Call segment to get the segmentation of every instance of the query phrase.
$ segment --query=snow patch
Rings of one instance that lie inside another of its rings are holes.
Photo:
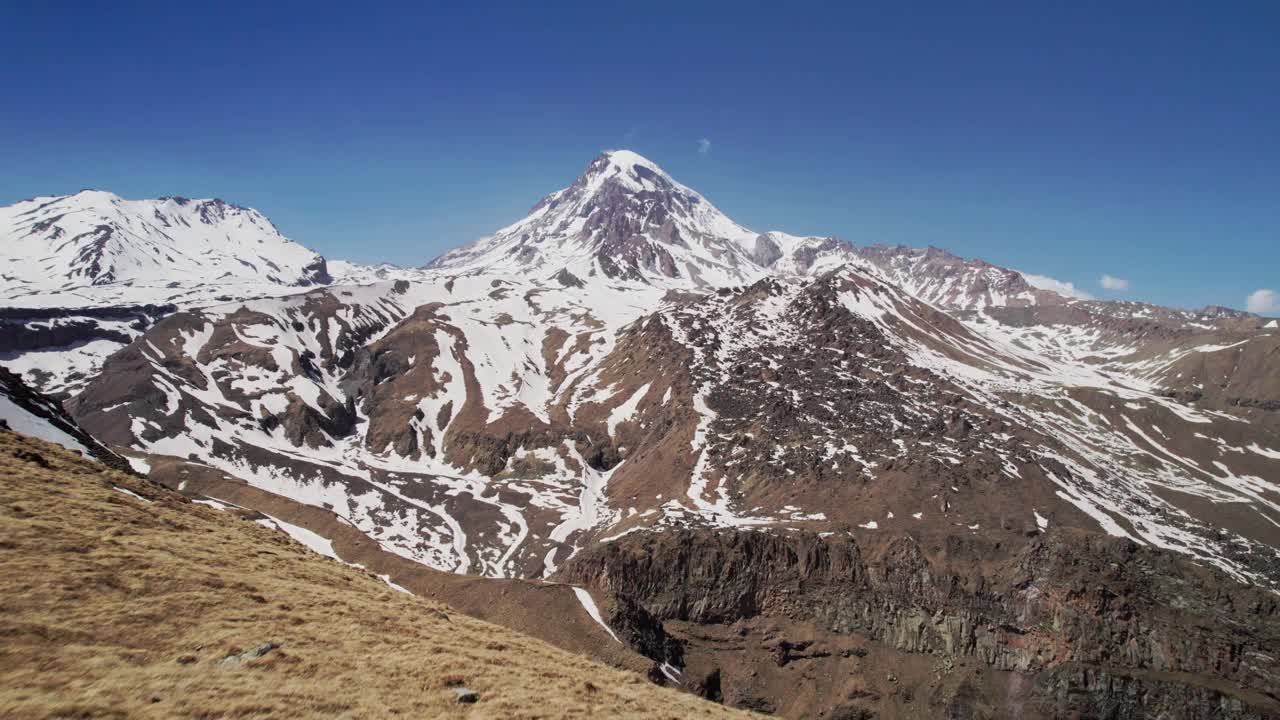
[[[608,625],[603,620],[599,610],[595,602],[590,593],[586,589],[578,587],[572,587],[574,593],[580,603],[591,618],[607,632],[616,641],[620,643],[622,642]]]

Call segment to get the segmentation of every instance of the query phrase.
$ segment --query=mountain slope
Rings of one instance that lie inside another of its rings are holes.
[[[130,467],[127,461],[104,446],[81,428],[66,413],[58,402],[28,387],[19,376],[0,366],[0,427],[15,432],[33,436],[59,445],[86,458],[96,459],[115,469],[128,472]]]
[[[1032,286],[1021,273],[974,260],[963,260],[942,250],[876,246],[859,247],[833,237],[800,237],[777,231],[757,233],[731,220],[695,191],[676,181],[651,161],[631,151],[614,150],[597,157],[571,186],[552,194],[535,205],[526,218],[489,236],[438,257],[427,268],[524,274],[547,280],[563,271],[578,281],[597,277],[686,288],[719,287],[753,282],[763,277],[816,275],[844,264],[874,265],[889,279],[926,302],[947,308],[968,309],[1009,305],[1059,304],[1069,299],[1057,293]]]
[[[1054,305],[1068,302],[1069,298],[1053,291],[1037,288],[1021,273],[978,260],[966,260],[938,248],[917,249],[903,246],[893,247],[874,245],[857,248],[857,255],[880,269],[892,282],[921,300],[943,308],[963,310],[979,310],[989,307],[1019,307],[1035,305]]]
[[[424,281],[435,271],[336,261],[332,263],[286,239],[259,212],[215,200],[169,199],[128,201],[106,192],[84,191],[75,195],[30,200],[0,209],[0,302],[7,306],[0,318],[0,359],[38,390],[65,398],[80,391],[108,357],[158,319],[174,310],[283,294],[316,284],[367,284],[388,280]],[[505,272],[573,285],[702,290],[712,287],[749,283],[767,276],[813,276],[849,263],[873,266],[894,282],[936,306],[964,309],[1065,301],[1060,295],[1030,288],[1019,273],[931,249],[857,247],[833,237],[802,237],[775,231],[758,234],[732,221],[696,192],[677,182],[652,162],[630,151],[613,151],[598,157],[572,186],[547,197],[524,220],[434,261],[430,267],[450,273]]]
[[[1275,582],[1278,510],[1266,479],[1277,475],[1276,436],[1263,425],[1180,404],[1145,374],[1152,363],[1218,352],[1205,333],[1165,342],[1129,365],[1113,359],[1104,371],[1083,347],[1058,355],[1035,350],[1031,330],[989,321],[961,323],[870,273],[847,268],[809,280],[763,281],[743,289],[667,298],[637,288],[579,287],[486,275],[322,289],[280,300],[238,303],[172,315],[106,364],[103,374],[68,405],[79,421],[112,444],[208,462],[270,491],[329,507],[389,546],[433,567],[501,576],[548,573],[591,538],[687,524],[907,531],[935,512],[982,533],[1006,533],[1011,543],[1039,517],[1179,549],[1258,582]],[[1271,332],[1241,329],[1221,343],[1273,343]],[[1197,502],[1233,504],[1241,518],[1227,523]],[[1041,337],[1073,338],[1070,328],[1040,328]],[[1152,499],[1150,487],[1176,494]]]
[[[0,431],[0,526],[4,612],[0,619],[6,650],[0,658],[0,713],[9,718],[66,717],[449,717],[732,717],[745,715],[651,684],[639,675],[621,672],[400,592],[370,574],[317,555],[276,531],[191,502],[169,491],[72,456],[56,446]],[[464,685],[480,695],[475,704],[459,704],[452,688]]]
[[[173,302],[206,295],[210,286],[239,287],[238,293],[259,289],[329,283],[324,258],[284,237],[260,212],[216,200],[194,200],[178,197],[129,201],[107,192],[85,190],[74,195],[36,198],[0,208],[0,296],[7,305],[31,307],[80,307],[86,300],[95,305]]]
[[[552,278],[562,271],[580,280],[597,277],[684,287],[722,286],[754,281],[766,273],[766,267],[807,270],[804,255],[818,251],[803,238],[782,235],[760,235],[732,221],[696,192],[674,180],[657,165],[635,153],[621,149],[599,155],[570,187],[551,194],[535,205],[526,218],[468,246],[448,252],[427,266],[456,272],[472,270],[526,274],[538,278]],[[840,251],[844,246],[831,246],[820,252]]]

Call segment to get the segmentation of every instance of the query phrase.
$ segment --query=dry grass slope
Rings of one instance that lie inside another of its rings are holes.
[[[640,676],[615,670],[514,632],[449,611],[444,607],[397,591],[367,573],[310,552],[281,533],[185,500],[175,493],[80,458],[46,443],[0,430],[0,718],[250,718],[273,717],[377,718],[491,717],[512,718],[611,717],[664,718],[730,717],[746,715],[652,684]],[[268,642],[279,646],[261,657],[227,668],[218,661]],[[449,687],[461,683],[481,694],[476,704],[458,704]],[[114,489],[113,485],[150,498],[149,503]]]

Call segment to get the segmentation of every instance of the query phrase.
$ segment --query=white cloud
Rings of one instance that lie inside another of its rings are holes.
[[[1280,314],[1280,292],[1269,289],[1259,289],[1248,296],[1246,303],[1246,307],[1249,312],[1261,314]]]
[[[712,144],[710,140],[706,138],[702,138],[698,140],[698,153],[705,155],[710,152]]]
[[[1103,274],[1100,279],[1100,284],[1104,289],[1116,291],[1124,291],[1129,289],[1130,285],[1128,280],[1107,274]]]
[[[1064,296],[1087,300],[1094,299],[1092,295],[1076,287],[1073,283],[1061,281],[1049,276],[1020,272],[1024,279],[1034,288],[1052,291]]]

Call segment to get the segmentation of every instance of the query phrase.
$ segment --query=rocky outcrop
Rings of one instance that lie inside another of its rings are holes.
[[[860,634],[904,653],[950,658],[974,658],[990,669],[1033,675],[1040,684],[1039,700],[1066,714],[1079,692],[1093,693],[1087,708],[1116,710],[1107,717],[1145,717],[1138,710],[1195,701],[1199,710],[1239,705],[1251,712],[1275,712],[1280,698],[1266,699],[1280,673],[1274,647],[1280,647],[1280,597],[1238,584],[1219,572],[1201,568],[1169,553],[1144,548],[1128,540],[1062,530],[1034,537],[1015,550],[955,537],[927,549],[908,535],[867,544],[851,537],[712,531],[631,535],[581,553],[563,568],[562,577],[635,602],[660,619],[720,625],[763,615],[813,622],[830,634]],[[1067,667],[1099,668],[1110,679],[1064,674]],[[1217,695],[1187,687],[1189,677],[1217,688]],[[1144,698],[1138,705],[1121,700],[1135,692]],[[1161,673],[1160,682],[1146,680]]]
[[[659,663],[667,663],[676,667],[683,666],[683,644],[667,633],[660,619],[648,611],[640,604],[628,596],[617,595],[612,610],[606,621],[620,639],[637,652]]]
[[[133,335],[115,328],[122,324],[137,333],[143,332],[157,320],[175,311],[173,305],[142,305],[117,307],[73,309],[57,308],[0,308],[0,353],[40,350],[104,339],[125,344],[132,340]]]
[[[318,448],[332,446],[332,439],[345,436],[354,429],[357,418],[353,399],[349,398],[342,402],[335,400],[326,394],[321,394],[316,397],[320,408],[315,408],[296,396],[290,395],[288,406],[279,419],[279,423],[284,427],[286,436],[293,445],[300,447]]]
[[[1185,720],[1265,720],[1278,717],[1274,709],[1262,709],[1264,705],[1274,705],[1275,693],[1237,695],[1211,684],[1202,684],[1192,676],[1166,676],[1147,672],[1127,673],[1094,667],[1066,664],[1040,673],[1036,678],[1035,692],[1041,700],[1040,707],[1047,711],[1044,717],[1064,720],[1083,717],[1114,718],[1163,718]]]
[[[60,355],[59,362],[42,361],[25,371],[25,380],[36,389],[56,397],[64,398],[73,394],[90,382],[113,347],[123,347],[162,318],[174,312],[176,308],[170,305],[141,305],[99,308],[0,308],[0,360],[21,359],[26,353],[42,353],[33,357],[47,358]]]
[[[329,272],[326,259],[317,255],[314,261],[301,268],[299,280],[295,283],[300,286],[321,285],[327,285],[333,282],[333,278]]]

